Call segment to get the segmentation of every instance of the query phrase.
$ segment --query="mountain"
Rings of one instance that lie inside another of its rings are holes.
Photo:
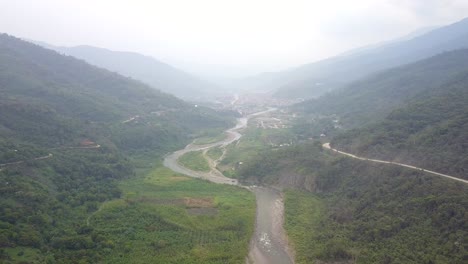
[[[238,180],[258,185],[272,185],[285,191],[285,225],[290,243],[294,246],[296,263],[358,263],[465,263],[468,231],[466,218],[468,205],[468,185],[420,170],[356,159],[322,148],[323,141],[307,139],[291,146],[259,151],[249,158],[243,157],[243,164],[235,169]],[[331,117],[347,126],[355,126],[352,130],[335,129],[339,134],[331,139],[332,147],[363,157],[404,163],[466,179],[468,166],[468,50],[459,50],[444,53],[412,64],[387,71],[359,81],[349,87],[329,96],[326,101],[316,100],[318,104],[308,110],[312,119],[319,120],[305,131],[312,130],[326,116],[323,111],[336,112]],[[328,102],[334,110],[326,109]],[[356,115],[360,117],[349,122]]]
[[[407,65],[388,70],[357,81],[343,88],[313,100],[307,101],[295,106],[295,110],[303,115],[301,124],[296,126],[298,133],[306,133],[308,137],[316,137],[322,133],[332,137],[332,143],[338,148],[361,156],[410,164],[466,178],[467,163],[468,159],[466,141],[468,109],[468,48],[444,53]]]
[[[380,122],[346,132],[334,138],[332,144],[338,148],[361,156],[393,161],[421,167],[467,179],[468,161],[468,66],[464,72],[457,74],[441,84],[421,92],[403,106],[393,111]]]
[[[456,23],[435,29],[408,40],[402,40],[383,45],[379,45],[359,51],[334,57],[313,63],[308,64],[286,71],[266,74],[249,78],[244,84],[252,89],[267,89],[276,91],[275,95],[279,97],[294,98],[308,98],[317,97],[325,93],[347,85],[351,81],[357,80],[372,73],[413,62],[447,51],[468,47],[468,18]]]
[[[285,190],[285,228],[288,234],[289,242],[294,246],[296,263],[354,263],[358,259],[360,263],[430,263],[435,260],[440,263],[454,263],[461,264],[466,262],[466,247],[468,243],[465,238],[468,234],[466,219],[468,204],[468,186],[455,181],[404,168],[356,160],[322,149],[320,144],[303,143],[298,145],[260,153],[245,161],[238,171],[239,180],[244,180],[259,185],[272,185]]]
[[[360,53],[364,53],[368,51],[374,50],[382,47],[391,45],[392,44],[396,44],[400,42],[407,41],[412,39],[423,35],[438,28],[437,26],[430,26],[428,27],[424,27],[416,30],[408,34],[398,38],[387,41],[380,42],[376,44],[373,44],[362,47],[359,47],[355,49],[350,50],[340,54],[339,56],[343,56],[354,55]]]
[[[133,52],[114,51],[106,49],[89,46],[63,47],[59,47],[40,42],[35,43],[63,54],[69,55],[77,58],[82,59],[91,64],[143,82],[166,93],[172,94],[180,98],[188,100],[204,100],[209,94],[217,92],[217,87],[213,84],[199,79],[185,72],[151,57]]]
[[[37,114],[49,111],[50,115],[92,123],[118,124],[132,117],[159,119],[158,122],[175,123],[190,116],[195,120],[202,119],[202,116],[206,116],[208,121],[210,115],[215,117],[217,113],[210,109],[195,106],[184,102],[171,95],[158,91],[139,81],[133,80],[112,72],[92,66],[82,61],[69,56],[64,56],[57,53],[6,35],[1,35],[1,80],[2,105],[20,108],[18,104],[27,109],[41,108],[46,110],[34,112]],[[185,120],[180,123],[181,129],[187,129],[188,133],[203,126],[203,122],[199,124]],[[225,123],[219,116],[214,119],[219,124]]]
[[[444,84],[451,81],[460,73],[468,71],[468,49],[447,52],[407,65],[384,71],[356,81],[343,88],[325,95],[319,98],[306,101],[298,105],[297,108],[306,113],[312,113],[326,115],[336,115],[341,121],[345,128],[357,127],[377,121],[385,117],[392,111],[400,107],[412,99],[419,97],[429,90],[438,88]]]
[[[1,263],[15,263],[24,256],[36,263],[102,263],[104,253],[116,245],[106,238],[107,234],[87,226],[87,217],[97,210],[104,201],[119,199],[122,194],[118,184],[121,180],[135,176],[135,168],[147,168],[165,154],[184,146],[196,137],[214,130],[219,131],[231,125],[233,120],[214,110],[189,104],[171,95],[161,92],[142,83],[91,65],[70,56],[66,56],[5,34],[0,34],[0,248]]]

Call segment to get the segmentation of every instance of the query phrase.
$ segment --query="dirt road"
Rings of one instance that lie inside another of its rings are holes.
[[[443,177],[465,183],[468,183],[468,180],[461,179],[456,177],[440,173],[422,168],[405,164],[394,162],[381,160],[365,158],[354,155],[353,154],[337,150],[338,149],[331,148],[330,143],[326,143],[322,145],[325,148],[336,152],[356,159],[374,162],[378,163],[391,164],[404,167],[413,169],[426,172],[434,175]]]
[[[0,164],[0,167],[2,167],[10,165],[16,165],[24,163],[29,160],[26,160],[24,160],[20,161],[12,162]],[[53,157],[53,154],[49,153],[48,155],[38,157],[31,159],[30,160],[42,160],[47,159]]]
[[[248,119],[277,110],[273,108],[268,109],[268,110],[252,114],[246,117],[239,118],[235,127],[225,131],[227,137],[221,141],[205,145],[188,144],[184,149],[175,152],[165,158],[163,164],[172,170],[192,177],[205,179],[215,183],[236,185],[250,190],[255,193],[257,202],[257,208],[255,232],[251,240],[251,247],[249,255],[246,261],[249,264],[287,264],[294,263],[287,249],[286,234],[283,228],[284,212],[283,200],[279,191],[269,188],[239,185],[237,180],[226,177],[216,169],[216,164],[221,158],[215,161],[208,159],[211,170],[210,172],[204,172],[194,171],[184,167],[177,162],[178,158],[187,152],[196,151],[206,151],[211,148],[216,147],[224,147],[240,139],[242,135],[240,131],[247,127]]]
[[[189,152],[195,151],[206,150],[215,147],[225,147],[230,144],[240,139],[242,135],[238,132],[247,127],[248,120],[253,117],[277,110],[274,108],[270,108],[270,109],[260,112],[252,114],[246,117],[238,118],[236,126],[225,131],[226,136],[224,139],[214,143],[203,145],[197,145],[192,143],[188,145],[183,149],[175,152],[167,156],[164,160],[163,165],[167,167],[176,172],[184,174],[191,177],[199,178],[208,180],[217,183],[224,184],[239,185],[237,180],[225,177],[224,175],[217,170],[213,169],[209,173],[196,171],[186,168],[180,164],[176,161],[183,155]]]

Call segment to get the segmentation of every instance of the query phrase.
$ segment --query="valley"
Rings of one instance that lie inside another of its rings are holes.
[[[117,51],[135,45],[127,35],[128,44],[118,40],[110,49],[89,45],[75,45],[69,38],[67,46],[23,39],[0,32],[0,263],[11,264],[151,263],[176,264],[466,264],[468,258],[468,18],[415,32],[393,40],[352,50],[282,70],[275,70],[272,54],[291,54],[291,61],[307,59],[303,55],[272,49],[278,41],[270,41],[255,53],[244,54],[251,66],[237,69],[209,63],[207,53],[214,52],[222,58],[223,47],[206,42],[191,46],[202,48],[192,54],[179,50],[181,58],[174,66],[153,55],[156,49],[163,55],[187,42],[160,42],[132,51]],[[273,70],[249,76],[237,76],[236,72],[252,72],[260,55],[267,57]],[[203,59],[198,70],[186,71],[178,66],[191,64]],[[193,72],[204,72],[204,67],[223,74],[198,76]],[[195,30],[189,33],[193,40],[210,35]],[[229,32],[230,24],[221,39],[236,43]],[[188,25],[172,23],[178,30],[166,30],[169,36]],[[241,55],[232,53],[229,61],[243,60]],[[318,40],[314,45],[313,51],[323,43]],[[252,43],[247,43],[238,46],[247,49]],[[163,23],[150,28],[156,32]]]
[[[221,146],[223,149],[241,139],[241,131],[247,127],[249,120],[256,117],[258,118],[265,114],[275,111],[275,107],[267,110],[251,114],[243,118],[239,118],[236,126],[224,132],[228,135],[225,139],[210,144],[202,145],[189,144],[183,149],[175,152],[164,159],[164,166],[172,170],[189,176],[206,180],[219,184],[237,185],[251,191],[255,194],[257,202],[256,213],[257,217],[255,223],[255,232],[252,238],[247,263],[272,264],[282,264],[293,263],[289,252],[285,233],[283,229],[283,222],[284,208],[281,194],[276,190],[265,187],[239,185],[238,181],[234,179],[225,177],[216,167],[216,163],[208,162],[210,165],[209,171],[203,171],[191,169],[183,166],[179,159],[188,153],[193,153],[199,151],[206,151]]]
[[[428,210],[445,210],[441,205],[453,200],[455,208],[463,208],[466,204],[466,180],[427,169],[393,161],[366,158],[331,148],[319,132],[308,138],[291,133],[300,121],[302,113],[285,108],[260,115],[252,114],[247,116],[247,121],[240,119],[236,128],[243,135],[232,142],[229,137],[206,145],[189,145],[180,153],[179,157],[188,151],[200,151],[210,167],[210,172],[196,172],[177,164],[175,170],[194,177],[204,178],[217,183],[232,184],[248,188],[255,193],[257,201],[257,216],[255,232],[251,245],[248,263],[313,263],[318,259],[325,261],[342,261],[346,263],[356,263],[358,258],[363,263],[373,263],[382,258],[404,258],[404,262],[417,263],[420,257],[439,259],[443,264],[450,259],[454,261],[453,254],[445,255],[438,250],[434,250],[441,241],[435,238],[448,236],[447,230],[465,230],[460,225],[448,226],[440,222],[425,223],[425,212],[418,208],[417,213],[408,211],[420,206]],[[423,241],[430,241],[431,247],[422,251],[418,257],[411,256],[411,251],[400,251],[397,246],[406,236],[421,232],[430,234],[407,240],[417,244]],[[399,201],[403,209],[397,209],[396,204],[390,201],[397,195],[419,199],[434,199],[441,207],[428,209],[425,202]],[[380,219],[373,223],[376,234],[356,234],[361,230],[369,228],[366,217]],[[405,190],[393,189],[397,194],[391,194],[391,188],[404,183],[415,194],[408,195]],[[376,214],[361,207],[367,206],[376,198],[379,206]],[[372,187],[385,194],[381,202],[375,195],[364,196],[373,192]],[[365,195],[345,194],[348,188],[362,190]],[[205,153],[214,149],[219,153],[213,161]],[[376,240],[389,242],[375,247],[371,246]],[[463,214],[457,214],[458,222],[463,224]],[[352,159],[341,158],[333,153],[339,153]],[[386,168],[385,165],[398,166],[403,168]],[[402,215],[395,214],[396,210],[404,210]],[[456,262],[463,258],[460,250]],[[452,181],[463,183],[458,188]],[[360,216],[362,210],[366,210],[365,216]],[[264,125],[266,120],[274,125]],[[366,163],[376,163],[381,165],[366,165]],[[438,186],[423,190],[434,184]],[[438,180],[440,176],[449,180]],[[375,177],[380,174],[381,180]]]

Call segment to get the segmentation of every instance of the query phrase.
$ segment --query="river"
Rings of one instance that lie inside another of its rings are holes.
[[[251,114],[246,117],[238,118],[236,126],[225,131],[227,136],[222,140],[214,143],[203,145],[189,144],[183,149],[174,152],[166,157],[163,164],[167,167],[176,172],[184,174],[191,177],[205,179],[218,184],[227,184],[234,185],[251,190],[255,194],[257,206],[255,231],[251,240],[250,251],[246,262],[250,264],[287,264],[294,263],[287,249],[286,235],[283,227],[284,209],[283,200],[280,192],[272,188],[240,185],[236,179],[227,178],[220,172],[214,168],[209,172],[204,172],[194,171],[184,167],[177,162],[178,158],[187,152],[203,150],[220,146],[226,146],[238,140],[242,137],[241,130],[247,127],[248,119],[277,110],[274,108],[269,108],[268,110]]]

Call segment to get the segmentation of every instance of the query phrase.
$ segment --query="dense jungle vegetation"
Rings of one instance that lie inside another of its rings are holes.
[[[406,105],[392,112],[382,121],[360,129],[355,129],[335,137],[332,142],[336,147],[362,156],[395,161],[410,164],[467,179],[468,164],[468,72],[456,76],[449,81],[440,86],[421,94]]]
[[[463,49],[443,53],[411,64],[395,68],[377,73],[354,82],[343,88],[332,92],[317,99],[306,101],[293,107],[293,109],[306,114],[327,116],[334,115],[339,118],[344,128],[349,128],[358,127],[378,121],[385,117],[394,110],[398,109],[408,103],[421,97],[424,93],[440,88],[458,78],[462,73],[466,73],[468,68],[468,49]]]
[[[468,186],[422,172],[388,165],[381,165],[339,156],[322,149],[320,144],[309,144],[265,153],[244,163],[244,167],[238,171],[239,177],[263,184],[270,184],[288,187],[285,198],[286,217],[285,227],[296,252],[296,262],[301,263],[313,263],[317,261],[358,261],[358,263],[464,263],[467,259],[468,239],[467,213],[468,203]]]
[[[264,185],[272,185],[286,190],[285,198],[286,218],[285,227],[296,251],[296,262],[301,263],[465,263],[468,259],[468,225],[468,186],[417,170],[353,159],[322,149],[321,143],[331,138],[332,146],[363,156],[412,164],[461,177],[466,177],[467,155],[466,134],[468,96],[467,62],[468,54],[465,49],[442,54],[420,62],[387,71],[351,84],[348,88],[292,108],[300,114],[289,132],[296,135],[294,145],[286,148],[257,148],[259,155],[252,155],[236,168],[236,177],[242,181]]]
[[[343,262],[372,263],[464,263],[468,261],[468,242],[466,238],[468,230],[468,186],[416,170],[352,159],[324,150],[318,140],[320,133],[325,134],[324,141],[331,137],[332,146],[365,157],[397,161],[415,165],[465,178],[467,169],[467,121],[468,89],[466,49],[442,54],[429,59],[374,75],[356,82],[346,88],[313,101],[305,102],[292,110],[300,110],[300,116],[291,130],[301,142],[312,142],[274,150],[264,149],[258,156],[249,158],[237,171],[237,176],[242,180],[285,188],[286,228],[296,252],[296,262],[301,263]]]
[[[468,242],[466,238],[468,230],[468,186],[420,171],[395,166],[356,160],[322,149],[321,142],[317,140],[319,133],[327,133],[326,139],[332,137],[332,146],[365,157],[397,161],[416,165],[461,177],[466,177],[467,156],[466,133],[468,99],[466,49],[442,54],[421,62],[387,71],[357,82],[342,90],[318,100],[300,104],[307,107],[290,130],[297,135],[298,142],[311,142],[278,149],[263,149],[258,156],[252,157],[238,167],[237,176],[240,180],[281,187],[286,189],[285,201],[286,215],[285,227],[296,251],[296,262],[303,263],[341,262],[374,263],[464,263],[468,261]],[[353,130],[345,130],[355,126]]]
[[[141,83],[89,65],[82,61],[56,53],[7,35],[1,34],[0,39],[0,247],[1,263],[91,263],[104,262],[111,255],[122,249],[121,244],[116,243],[111,233],[102,231],[89,224],[90,219],[107,203],[123,197],[121,182],[147,173],[163,155],[185,145],[196,137],[208,134],[213,130],[219,131],[233,124],[233,114],[222,113],[203,107],[196,107]],[[245,231],[237,237],[242,244],[249,235],[250,218],[245,218],[237,225]],[[159,219],[163,227],[174,227],[178,225],[165,223],[165,214],[156,212],[147,217]],[[185,249],[189,251],[198,245],[202,255],[204,248],[194,239]],[[134,214],[126,219],[121,219],[123,227],[139,214]],[[114,220],[108,218],[105,223],[112,224]],[[204,229],[193,227],[202,234]],[[194,256],[187,253],[187,260]],[[216,201],[216,207],[224,208]],[[149,241],[147,246],[152,247]]]

